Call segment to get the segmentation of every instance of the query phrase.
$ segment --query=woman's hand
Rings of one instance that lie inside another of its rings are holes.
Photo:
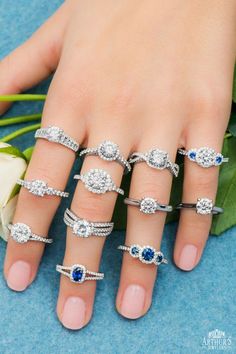
[[[34,85],[55,71],[43,112],[42,127],[53,125],[63,128],[65,132],[86,147],[95,147],[105,140],[111,140],[118,144],[122,155],[126,158],[134,151],[143,152],[155,148],[167,151],[171,161],[175,160],[177,149],[182,146],[187,149],[208,146],[220,151],[230,112],[232,84],[235,54],[236,3],[230,0],[185,1],[181,0],[154,1],[69,0],[24,44],[3,60],[0,65],[1,94],[17,93]],[[153,287],[156,276],[156,266],[143,264],[125,252],[116,304],[118,310],[123,316],[134,319],[144,315],[151,305]],[[38,139],[26,176],[26,180],[41,179],[56,188],[64,191],[76,154],[61,145]],[[181,211],[174,252],[174,261],[179,268],[189,271],[197,265],[201,257],[211,224],[211,217],[199,215],[192,210]],[[58,317],[65,327],[78,329],[88,324],[92,313],[96,283],[88,281],[80,285],[71,282],[62,275],[57,308]],[[5,276],[9,287],[17,291],[25,290],[34,281],[44,248],[43,243],[35,242],[19,245],[10,237],[5,262]],[[59,198],[50,196],[38,198],[22,187],[14,221],[28,224],[38,235],[46,235],[59,203]],[[139,199],[146,196],[156,198],[160,203],[168,204],[172,179],[170,171],[153,169],[143,162],[135,165],[132,177],[130,197]],[[129,205],[126,244],[150,245],[159,250],[165,221],[165,213],[160,212],[154,215],[144,215],[136,208]],[[70,209],[80,217],[92,221],[107,221],[111,219],[117,195],[113,192],[97,195],[88,191],[82,182],[78,182]],[[218,167],[205,169],[186,159],[182,201],[192,203],[202,196],[215,200],[217,189]],[[78,238],[73,235],[72,230],[68,227],[64,265],[83,264],[90,270],[98,271],[104,241],[103,237]],[[103,168],[110,174],[116,185],[120,185],[123,173],[122,167],[115,162],[107,162],[95,156],[85,157],[81,173],[85,173],[92,168]],[[1,113],[8,107],[1,102]]]

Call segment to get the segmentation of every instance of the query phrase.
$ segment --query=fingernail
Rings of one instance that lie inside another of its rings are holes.
[[[132,319],[134,319],[138,318],[143,315],[143,310],[145,302],[145,289],[142,287],[138,285],[129,285],[126,289],[123,296],[121,307],[121,314],[125,317]]]
[[[7,280],[7,284],[10,289],[17,291],[22,291],[26,289],[30,282],[31,268],[29,263],[22,261],[18,261],[14,263],[13,264],[8,271]]]
[[[179,261],[179,267],[184,270],[188,271],[193,269],[195,265],[196,261],[197,253],[197,247],[193,245],[185,245],[182,250]]]
[[[77,297],[69,297],[66,301],[64,307],[62,317],[62,323],[66,328],[70,329],[75,330],[79,329],[83,327],[85,322],[85,314],[86,308],[85,303],[81,298]]]

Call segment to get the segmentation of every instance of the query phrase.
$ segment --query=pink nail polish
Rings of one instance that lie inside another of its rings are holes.
[[[196,262],[197,254],[197,247],[193,245],[185,245],[182,250],[180,257],[178,266],[182,269],[188,271],[192,270],[194,267]]]
[[[69,297],[66,301],[64,307],[62,317],[62,323],[66,328],[74,330],[77,330],[83,327],[85,322],[85,316],[86,308],[85,303],[82,298],[76,297]]]
[[[121,307],[121,314],[125,317],[132,319],[140,318],[139,317],[143,315],[143,310],[145,302],[145,296],[146,296],[144,288],[138,285],[129,285],[126,289],[123,296]]]
[[[30,282],[31,268],[29,263],[20,260],[13,263],[8,272],[7,279],[7,284],[10,289],[17,291],[22,291],[26,289]]]

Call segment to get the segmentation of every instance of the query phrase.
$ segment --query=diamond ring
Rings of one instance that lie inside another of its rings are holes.
[[[122,195],[124,195],[124,191],[120,188],[116,187],[110,175],[105,171],[101,169],[90,169],[88,172],[82,175],[76,175],[75,174],[74,179],[80,180],[84,183],[86,188],[93,193],[99,194],[103,194],[109,191],[114,191]]]
[[[51,243],[54,241],[53,240],[33,233],[31,230],[31,228],[27,225],[23,223],[16,223],[14,224],[9,224],[8,227],[9,231],[10,229],[10,234],[14,241],[15,241],[18,243],[25,243],[29,241],[37,241],[47,243]]]
[[[126,198],[124,199],[124,203],[128,205],[139,207],[139,209],[142,213],[147,214],[153,214],[157,212],[157,211],[170,212],[174,209],[173,208],[171,205],[166,205],[158,203],[154,198],[149,197],[145,197],[140,200],[131,198]]]
[[[20,185],[25,188],[31,193],[36,196],[38,196],[42,197],[46,195],[53,196],[64,197],[68,197],[69,195],[69,193],[58,190],[51,187],[48,187],[48,185],[45,181],[39,180],[34,180],[30,181],[19,179],[17,181],[18,186],[19,185]]]
[[[149,246],[142,246],[134,244],[130,246],[124,245],[117,246],[119,250],[130,252],[129,253],[131,257],[139,259],[142,263],[149,264],[154,264],[158,266],[163,263],[167,265],[168,262],[164,257],[163,253],[160,251],[156,251],[153,247]]]
[[[223,209],[219,207],[214,206],[212,200],[207,198],[198,198],[197,201],[197,203],[181,203],[176,206],[176,209],[195,209],[197,213],[197,214],[204,215],[212,214],[215,215],[222,213],[223,213]]]
[[[110,222],[93,222],[83,219],[82,219],[75,215],[72,211],[67,208],[65,211],[64,216],[64,221],[67,226],[71,227],[74,235],[85,238],[90,236],[94,236],[105,237],[111,234],[111,233],[113,229],[114,223]]]
[[[48,140],[48,141],[57,143],[62,145],[70,149],[76,153],[79,149],[79,144],[72,138],[64,132],[64,130],[58,127],[54,126],[49,126],[47,127],[38,129],[35,134],[35,138],[40,138]]]
[[[106,161],[117,161],[121,166],[125,168],[127,172],[131,172],[131,167],[129,162],[120,154],[119,146],[113,142],[111,141],[106,140],[101,143],[98,147],[92,148],[87,148],[83,150],[80,152],[80,156],[87,155],[93,155],[98,156],[102,159]]]
[[[182,149],[178,149],[178,153],[185,156],[191,161],[195,162],[202,167],[207,168],[214,166],[219,166],[224,162],[228,162],[229,160],[230,159],[223,157],[222,153],[217,153],[214,149],[207,147],[202,147],[197,149],[195,148],[188,150]]]
[[[70,267],[68,266],[57,265],[56,267],[56,271],[68,277],[69,277],[70,281],[75,283],[82,284],[84,281],[89,280],[102,280],[104,277],[104,273],[93,272],[88,270],[87,270],[85,266],[80,264],[75,264]]]
[[[146,162],[148,166],[160,170],[167,169],[176,177],[178,176],[179,170],[179,166],[175,163],[173,163],[170,161],[168,153],[162,150],[158,149],[152,149],[145,153],[134,152],[130,157],[129,159],[129,163],[131,163]]]

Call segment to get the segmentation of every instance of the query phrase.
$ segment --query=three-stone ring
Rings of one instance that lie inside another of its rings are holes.
[[[87,280],[102,280],[104,277],[104,273],[100,273],[87,270],[85,266],[80,264],[75,264],[70,267],[68,266],[57,265],[56,267],[56,271],[68,277],[70,280],[72,282],[80,284]]]
[[[139,259],[142,263],[149,264],[154,264],[158,266],[163,263],[167,265],[168,262],[164,257],[163,253],[160,251],[156,251],[154,247],[148,246],[142,246],[134,244],[130,246],[124,245],[117,246],[119,250],[130,252],[129,253],[131,257]]]
[[[111,234],[112,231],[114,226],[114,223],[110,222],[93,222],[83,219],[80,218],[67,208],[65,211],[64,216],[64,221],[67,226],[71,227],[74,235],[85,238],[90,236],[94,236],[105,237]]]
[[[207,147],[200,147],[199,149],[195,148],[187,150],[183,149],[178,149],[178,153],[185,156],[191,161],[195,162],[200,166],[204,168],[208,168],[214,166],[219,166],[224,162],[228,162],[229,160],[230,159],[223,157],[222,153],[217,153],[214,149]]]
[[[38,129],[35,134],[35,138],[40,138],[48,140],[48,141],[60,144],[70,149],[76,153],[79,149],[79,144],[71,137],[64,132],[64,130],[56,126],[49,126],[47,127]]]
[[[198,198],[197,201],[197,203],[181,203],[176,206],[176,209],[192,209],[196,210],[196,213],[202,215],[207,215],[211,214],[216,215],[222,213],[223,213],[223,209],[219,207],[214,206],[212,200],[207,198]]]
[[[27,242],[30,241],[37,241],[45,243],[52,243],[53,241],[54,240],[45,237],[34,234],[29,226],[23,223],[17,223],[13,224],[9,224],[8,227],[9,231],[10,229],[10,234],[14,241],[15,241],[22,244]]]
[[[131,198],[126,198],[124,199],[124,203],[128,205],[139,207],[139,209],[142,213],[147,214],[153,214],[157,212],[157,211],[170,212],[174,209],[173,208],[171,205],[166,205],[158,203],[154,198],[149,197],[145,197],[141,199],[140,200]]]
[[[124,168],[125,168],[127,172],[131,172],[131,167],[129,162],[121,155],[118,145],[111,141],[106,140],[101,143],[98,147],[92,148],[87,148],[83,150],[80,152],[80,156],[89,155],[99,156],[102,159],[106,161],[116,161]]]
[[[159,170],[168,169],[176,178],[178,175],[179,171],[179,167],[177,164],[170,161],[169,156],[167,152],[159,149],[152,149],[145,153],[137,152],[132,153],[129,159],[129,163],[133,163],[146,162],[148,166]]]
[[[103,194],[109,191],[113,191],[118,193],[122,195],[124,195],[124,191],[116,186],[111,177],[105,170],[101,169],[90,169],[87,173],[74,176],[74,179],[81,180],[85,185],[86,189],[87,189],[93,193],[99,194]]]
[[[19,179],[17,181],[18,186],[19,185],[20,185],[25,188],[31,193],[36,196],[38,196],[42,197],[46,195],[50,196],[67,197],[69,196],[69,193],[55,189],[51,187],[48,187],[48,185],[45,181],[41,180],[34,180],[30,181]]]

